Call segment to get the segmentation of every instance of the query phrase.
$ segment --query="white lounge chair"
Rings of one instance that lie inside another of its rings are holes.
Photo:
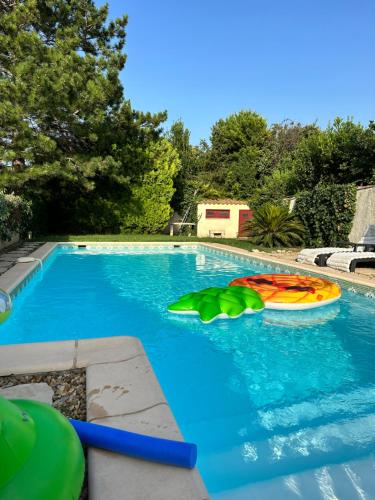
[[[347,272],[354,272],[358,264],[366,264],[375,265],[375,252],[367,252],[344,252],[334,253],[327,259],[326,264],[331,268]]]
[[[295,261],[302,263],[306,263],[314,265],[322,266],[326,266],[327,259],[333,254],[339,252],[353,252],[353,247],[344,248],[340,247],[322,247],[324,248],[309,249],[305,249],[300,252],[297,257]]]
[[[320,266],[321,267],[327,265],[327,261],[333,254],[340,253],[349,253],[366,252],[366,254],[375,250],[375,224],[371,224],[366,226],[363,236],[358,243],[350,243],[350,247],[327,247],[311,249],[303,249],[298,255],[296,259],[297,262],[306,263]]]

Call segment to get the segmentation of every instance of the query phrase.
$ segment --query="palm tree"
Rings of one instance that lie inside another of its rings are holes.
[[[253,243],[258,245],[262,245],[267,247],[282,246],[288,247],[302,243],[306,232],[306,230],[302,223],[290,212],[287,207],[279,206],[268,203],[258,209],[254,214],[254,218],[250,221],[246,223],[244,227],[250,236]]]

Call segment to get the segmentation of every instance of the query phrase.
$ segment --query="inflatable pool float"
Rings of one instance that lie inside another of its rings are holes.
[[[168,311],[172,313],[183,314],[198,314],[202,322],[209,323],[217,318],[236,318],[245,313],[249,314],[264,310],[264,304],[259,293],[245,286],[221,287],[223,288],[214,287],[205,289],[199,292],[194,292],[183,296],[175,303],[168,307]]]
[[[0,397],[0,499],[5,500],[25,499],[30,500],[78,500],[80,493],[84,475],[84,457],[80,441],[74,429],[67,419],[56,410],[47,404],[24,400],[16,400],[10,401]]]
[[[265,303],[265,307],[270,309],[289,310],[302,310],[314,308],[326,305],[334,302],[340,298],[341,294],[341,290],[338,285],[324,278],[286,274],[263,274],[238,278],[232,281],[228,286],[246,286],[258,292]]]
[[[1,289],[0,290],[0,324],[4,322],[9,316],[11,312],[12,308],[12,302],[10,297],[8,293]]]

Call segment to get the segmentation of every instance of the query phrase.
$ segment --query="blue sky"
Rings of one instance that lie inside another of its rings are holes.
[[[371,119],[375,119],[375,0],[369,0],[211,0],[190,0],[185,2],[176,0],[109,0],[111,18],[126,12],[129,16],[128,35],[126,49],[128,60],[122,75],[126,95],[137,109],[155,112],[167,109],[169,117],[167,126],[180,117],[190,130],[193,143],[198,143],[201,138],[209,138],[211,126],[217,120],[241,109],[251,109],[265,116],[270,123],[289,118],[305,123],[315,121],[323,127],[336,116],[351,117],[365,124]]]

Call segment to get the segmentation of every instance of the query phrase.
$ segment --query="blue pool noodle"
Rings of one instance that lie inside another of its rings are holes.
[[[138,458],[191,469],[195,466],[197,458],[197,447],[195,444],[159,438],[135,433],[123,430],[91,423],[70,419],[71,423],[75,429],[82,443],[86,445]]]

